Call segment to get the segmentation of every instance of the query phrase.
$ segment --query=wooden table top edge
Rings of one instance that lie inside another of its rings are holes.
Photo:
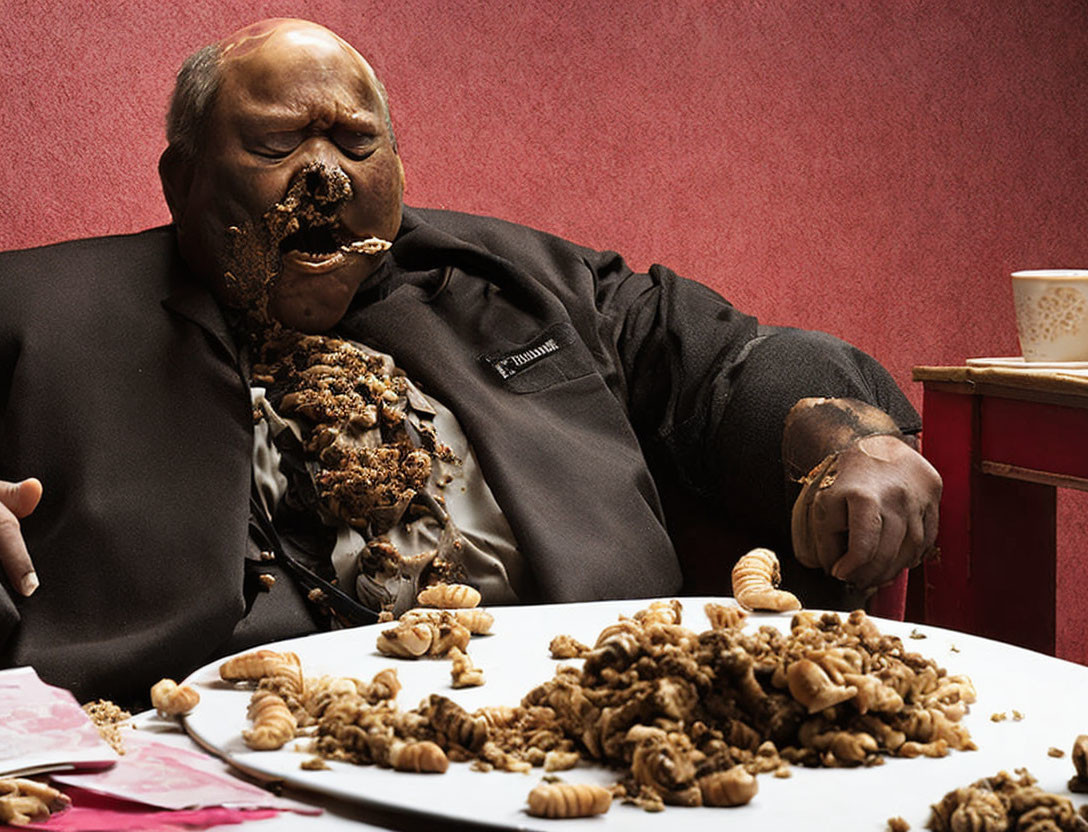
[[[1029,399],[1044,398],[1052,403],[1080,407],[1088,407],[1088,376],[1078,375],[1058,370],[1044,370],[994,367],[918,365],[912,368],[912,381],[923,383],[929,388],[951,392]]]

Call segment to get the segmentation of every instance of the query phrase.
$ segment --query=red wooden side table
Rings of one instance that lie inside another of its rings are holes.
[[[1056,631],[1056,487],[1088,490],[1088,376],[1056,371],[1021,370],[992,367],[919,367],[914,368],[913,379],[924,384],[923,421],[923,452],[944,479],[938,540],[940,560],[926,564],[921,584],[913,575],[908,604],[908,617],[1054,654]]]

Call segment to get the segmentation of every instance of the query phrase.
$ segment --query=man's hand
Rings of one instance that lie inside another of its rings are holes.
[[[870,435],[831,455],[813,470],[794,506],[792,527],[795,556],[806,566],[819,567],[839,579],[864,589],[875,588],[892,581],[902,569],[918,565],[932,551],[937,532],[939,503],[942,487],[940,476],[927,460],[896,436]]]
[[[38,504],[42,493],[42,485],[36,478],[30,478],[17,483],[0,481],[0,564],[12,585],[25,596],[32,594],[39,584],[35,571],[20,530],[19,520],[31,514]]]

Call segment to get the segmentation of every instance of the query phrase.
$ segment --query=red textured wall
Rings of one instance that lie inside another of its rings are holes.
[[[988,2],[819,0],[594,3],[584,0],[537,4],[452,0],[161,3],[156,0],[51,3],[0,0],[0,149],[0,250],[81,236],[135,230],[166,221],[155,172],[164,106],[176,67],[189,51],[259,17],[306,16],[335,29],[368,56],[387,84],[407,172],[409,202],[488,213],[541,227],[589,245],[618,249],[637,267],[660,261],[715,287],[742,308],[770,322],[823,328],[878,355],[920,407],[921,393],[909,380],[911,365],[1017,352],[1007,274],[1014,268],[1088,266],[1088,199],[1088,7],[1080,0],[992,0]],[[1062,654],[1088,660],[1088,622],[1075,601],[1087,583],[1076,570],[1088,529],[1088,502],[1062,495]]]

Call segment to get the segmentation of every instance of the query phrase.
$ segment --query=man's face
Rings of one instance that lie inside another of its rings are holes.
[[[244,29],[225,43],[220,86],[200,153],[170,200],[182,251],[191,266],[208,279],[219,298],[234,305],[260,306],[267,292],[269,314],[287,326],[309,332],[324,331],[339,322],[358,286],[377,269],[382,255],[363,253],[350,244],[373,237],[392,241],[400,225],[403,173],[373,74],[357,52],[326,29],[299,21],[271,21]]]

